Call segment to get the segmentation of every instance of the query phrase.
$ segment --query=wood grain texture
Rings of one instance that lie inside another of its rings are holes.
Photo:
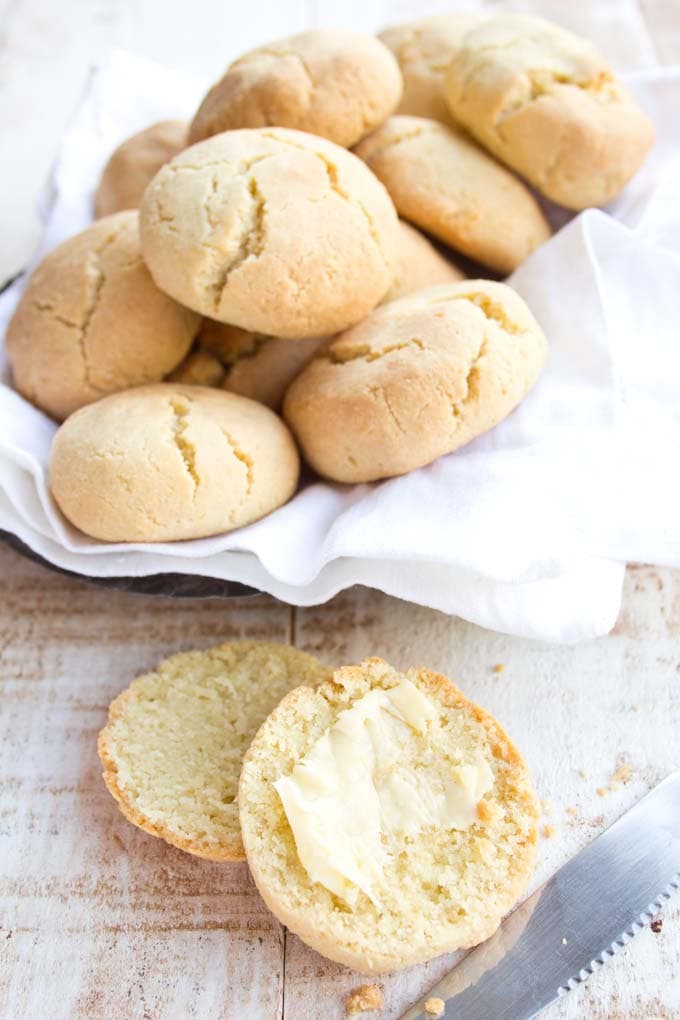
[[[195,859],[132,827],[118,811],[102,781],[95,741],[112,698],[136,676],[176,649],[209,646],[224,640],[250,638],[286,641],[289,631],[289,609],[268,598],[199,602],[137,598],[96,589],[49,572],[0,547],[0,903],[0,1015],[8,1020],[48,1015],[53,1020],[105,1017],[279,1017],[283,991],[283,933],[260,899],[244,866],[225,866]]]
[[[122,818],[100,780],[94,740],[112,696],[167,653],[238,637],[287,640],[336,664],[379,653],[400,666],[421,662],[442,670],[501,719],[528,757],[541,796],[552,803],[549,822],[557,831],[542,843],[536,883],[548,876],[679,762],[677,732],[680,719],[680,573],[633,568],[627,578],[623,612],[612,637],[566,649],[502,636],[366,590],[348,592],[325,606],[294,613],[268,599],[199,603],[143,599],[101,591],[49,573],[0,548],[0,1017],[10,1020],[47,1016],[52,1020],[235,1018],[310,1020],[342,1017],[344,995],[365,980],[320,958],[280,928],[258,898],[244,867],[195,860],[136,830]],[[0,0],[0,130],[5,141],[0,212],[4,226],[0,279],[21,266],[38,236],[33,205],[90,66],[113,45],[213,78],[230,58],[255,43],[316,24],[369,29],[424,13],[473,6],[454,0],[423,4],[410,0],[251,0],[245,8],[233,0],[145,0],[77,0],[57,6],[46,0]],[[547,1020],[665,1020],[680,1016],[680,906],[666,909],[660,934],[647,930],[583,987],[543,1013]],[[680,10],[667,0],[555,0],[490,1],[485,7],[539,12],[595,39],[620,69],[680,60]],[[380,980],[384,990],[383,1018],[393,1018],[453,963],[446,958]],[[631,765],[631,780],[600,796],[621,763]]]

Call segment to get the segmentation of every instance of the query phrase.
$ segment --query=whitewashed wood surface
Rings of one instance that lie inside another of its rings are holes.
[[[266,1020],[330,1020],[344,1016],[343,999],[364,979],[315,955],[281,928],[262,905],[244,867],[196,860],[138,831],[122,818],[101,782],[95,744],[110,699],[134,677],[169,652],[244,636],[291,641],[334,664],[378,653],[400,666],[424,664],[443,670],[502,720],[528,756],[553,835],[542,839],[537,885],[680,762],[680,573],[637,566],[628,573],[623,611],[613,635],[571,649],[513,639],[369,591],[354,590],[319,608],[294,611],[267,598],[202,603],[165,601],[114,594],[45,571],[0,548],[0,1017],[4,1020],[128,1020],[229,1020],[244,1017]],[[342,25],[367,29],[421,12],[469,6],[461,3],[420,4],[413,0],[250,0],[245,4],[231,0],[0,0],[1,280],[21,269],[38,235],[35,200],[90,65],[114,44],[207,77],[216,76],[229,58],[254,43],[312,25]],[[545,1011],[545,1020],[669,1020],[680,1017],[680,903],[666,908],[660,933],[647,929],[588,983]],[[680,4],[672,0],[536,0],[486,6],[539,11],[595,38],[621,69],[680,61]],[[393,1018],[446,970],[454,958],[383,978],[384,1018]],[[609,790],[610,778],[623,765],[630,766],[630,779]]]

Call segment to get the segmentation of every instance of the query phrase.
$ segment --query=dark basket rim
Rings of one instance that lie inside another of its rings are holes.
[[[0,529],[0,540],[24,557],[54,572],[89,584],[95,587],[138,595],[192,599],[229,598],[251,596],[262,594],[259,590],[239,582],[176,572],[159,573],[138,577],[123,576],[107,577],[95,577],[57,566],[33,550],[19,538],[10,532]]]

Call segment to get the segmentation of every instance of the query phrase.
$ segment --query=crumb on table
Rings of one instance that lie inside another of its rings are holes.
[[[556,829],[554,825],[550,824],[545,824],[542,828],[542,834],[543,838],[548,839],[552,839],[556,833]]]
[[[425,1012],[433,1016],[440,1016],[443,1014],[445,1006],[444,1000],[437,997],[432,997],[427,999],[424,1006]]]
[[[661,933],[663,925],[663,920],[660,918],[654,918],[651,922],[650,927],[652,931],[656,934]]]
[[[606,787],[601,786],[596,789],[596,794],[597,792],[598,796],[602,797],[606,796],[608,791]]]
[[[570,805],[565,808],[567,814],[571,816],[575,816],[577,813],[577,809],[574,805]]]
[[[358,987],[351,992],[347,998],[345,1005],[346,1013],[353,1014],[381,1009],[382,1005],[382,991],[379,985],[373,985],[367,984]]]
[[[630,779],[632,775],[632,768],[630,764],[626,763],[620,763],[612,775],[610,782],[610,789],[613,789],[621,783],[626,784]]]
[[[585,780],[589,778],[589,774],[584,768],[580,768],[578,773],[581,778]]]
[[[494,673],[499,674],[503,673],[507,666],[503,663],[497,663],[492,667]]]

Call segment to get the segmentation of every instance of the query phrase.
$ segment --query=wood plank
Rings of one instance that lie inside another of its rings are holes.
[[[680,715],[680,571],[634,568],[627,575],[624,608],[613,635],[573,647],[561,647],[489,633],[473,625],[363,589],[346,593],[327,606],[298,611],[297,644],[336,663],[356,662],[368,654],[379,654],[398,667],[424,664],[444,672],[501,720],[526,756],[540,796],[553,806],[547,822],[556,828],[556,837],[542,840],[534,888],[678,765],[677,726]],[[546,1020],[588,1017],[648,1018],[680,1015],[680,988],[664,979],[680,969],[680,906],[666,910],[663,939],[648,932],[579,991],[545,1011]],[[285,1017],[289,1019],[342,1016],[342,995],[361,981],[353,973],[323,960],[296,939],[286,939]],[[395,1017],[449,967],[454,958],[445,958],[424,968],[415,968],[381,979],[385,995],[384,1019]],[[623,762],[631,766],[631,780],[600,797],[599,793]],[[499,662],[506,667],[500,675],[492,669]],[[628,980],[632,970],[641,980]]]
[[[102,1016],[231,1018],[245,1015],[273,1020],[280,1015],[283,985],[283,936],[281,928],[265,908],[243,865],[222,865],[193,858],[136,829],[121,816],[101,779],[95,741],[111,699],[138,674],[172,651],[243,637],[285,641],[289,630],[290,610],[268,598],[198,602],[142,598],[101,590],[44,570],[2,547],[0,551],[0,675],[2,712],[0,735],[0,857],[3,863],[0,882],[0,1014],[9,1020],[46,1015],[52,1020],[90,1020]]]

